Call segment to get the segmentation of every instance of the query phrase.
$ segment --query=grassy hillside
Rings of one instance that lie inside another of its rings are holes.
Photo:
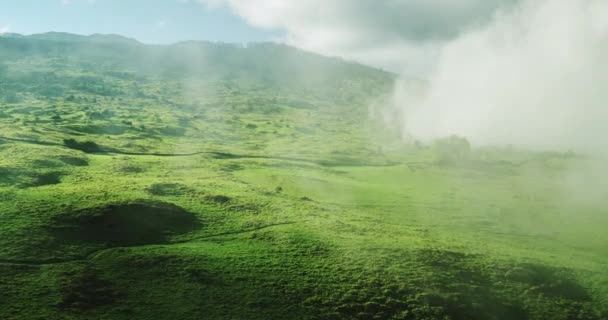
[[[468,144],[455,137],[429,146],[405,144],[370,116],[368,108],[392,90],[393,74],[275,44],[233,45],[195,42],[153,47],[117,36],[81,36],[53,33],[33,36],[6,35],[0,41],[0,319],[580,319],[608,318],[608,204],[602,179],[587,169],[604,165],[581,155],[489,148],[469,150]]]

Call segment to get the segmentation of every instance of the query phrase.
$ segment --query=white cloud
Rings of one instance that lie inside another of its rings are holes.
[[[272,0],[197,0],[212,8],[225,5],[255,27],[285,30],[285,42],[311,51],[344,57],[395,71],[426,78],[428,85],[423,92],[411,90],[410,84],[397,87],[394,97],[395,105],[403,116],[403,131],[424,140],[452,134],[467,136],[474,144],[513,144],[547,149],[608,150],[608,109],[605,105],[608,97],[608,3],[604,0],[392,0],[388,1],[362,0],[318,0],[296,1]]]
[[[443,42],[456,36],[463,31],[488,21],[496,9],[515,0],[465,0],[459,1],[437,0],[398,0],[386,1],[364,0],[336,0],[332,1],[318,0],[296,1],[272,0],[198,0],[212,8],[227,6],[254,26],[262,28],[272,28],[285,30],[287,34],[284,40],[288,43],[308,50],[325,54],[341,56],[369,64],[407,73],[424,73],[432,62],[434,54]]]
[[[1,26],[0,27],[0,35],[10,32],[11,28],[10,29],[10,25],[3,25]]]
[[[168,21],[165,19],[160,19],[160,20],[156,22],[156,27],[161,29],[166,27],[168,25]]]
[[[499,15],[486,27],[469,32],[449,42],[442,50],[438,62],[430,76],[427,91],[421,95],[411,92],[406,86],[399,88],[395,96],[397,107],[405,111],[404,129],[419,139],[429,139],[452,134],[464,135],[477,144],[511,144],[550,149],[573,149],[581,151],[607,149],[608,119],[608,2],[601,0],[530,0],[513,10]]]

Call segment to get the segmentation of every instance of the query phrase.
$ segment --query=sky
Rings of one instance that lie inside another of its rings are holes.
[[[496,10],[506,7],[515,0],[331,0],[87,0],[0,0],[0,32],[12,32],[26,34],[59,31],[81,34],[112,33],[134,38],[145,43],[166,44],[187,40],[205,40],[242,43],[247,42],[270,41],[283,42],[307,50],[331,56],[337,56],[393,71],[419,75],[427,72],[442,44],[467,29],[488,22]]]
[[[195,1],[174,0],[12,0],[0,0],[0,32],[11,32],[25,34],[41,33],[51,31],[67,32],[87,35],[97,33],[105,33],[118,34],[133,38],[145,43],[156,44],[168,44],[188,40],[202,40],[232,42],[272,41],[281,37],[283,32],[273,29],[263,29],[250,26],[244,19],[233,13],[226,7],[210,7]]]
[[[443,44],[471,29],[479,28],[489,23],[498,11],[508,9],[519,0],[322,0],[202,0],[208,6],[219,8],[230,8],[232,12],[242,17],[251,25],[261,28],[274,28],[285,32],[284,42],[311,51],[333,56],[338,56],[395,72],[418,76],[424,76],[432,67]]]

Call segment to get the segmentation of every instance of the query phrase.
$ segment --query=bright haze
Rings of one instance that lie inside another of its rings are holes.
[[[325,54],[341,56],[400,73],[406,79],[414,77],[424,79],[424,89],[412,88],[411,81],[404,81],[395,88],[394,107],[401,111],[403,135],[426,141],[453,134],[465,136],[476,145],[499,144],[552,150],[601,151],[608,147],[608,127],[605,123],[608,119],[608,2],[600,0],[540,0],[534,1],[482,0],[443,1],[439,0],[362,1],[286,1],[210,0],[205,3],[211,7],[228,7],[251,24],[263,28],[277,28],[286,31],[285,41],[296,46]]]
[[[151,1],[81,0],[25,1],[6,3],[0,17],[0,33],[9,32],[33,33],[43,31],[42,27],[77,33],[119,33],[150,43],[167,43],[190,39],[233,42],[278,41],[314,52],[360,62],[400,74],[404,80],[396,85],[392,101],[385,108],[398,111],[403,136],[427,142],[439,137],[457,135],[466,137],[475,145],[514,145],[538,149],[596,152],[608,148],[607,110],[608,90],[608,2],[601,0],[398,0],[385,1],[365,0],[302,1],[272,0],[155,0]],[[49,21],[43,13],[37,19],[19,19],[21,11],[31,13],[34,6],[43,8],[35,12],[51,12],[56,19]],[[116,15],[112,12],[134,12],[138,18]],[[412,86],[412,79],[419,79],[422,86]]]

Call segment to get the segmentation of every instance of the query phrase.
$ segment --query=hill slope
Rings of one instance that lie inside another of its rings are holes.
[[[0,313],[1,319],[564,319],[605,319],[608,315],[607,201],[600,193],[574,197],[563,182],[581,178],[591,185],[594,180],[577,169],[595,161],[569,154],[520,152],[500,149],[455,149],[454,139],[429,147],[389,143],[393,134],[369,117],[368,106],[390,92],[395,76],[381,71],[275,44],[236,45],[195,42],[153,47],[120,36],[53,34],[0,37]]]

